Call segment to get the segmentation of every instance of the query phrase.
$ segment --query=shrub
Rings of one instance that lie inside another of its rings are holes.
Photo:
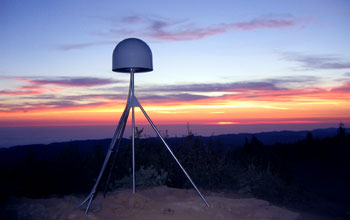
[[[146,168],[145,169],[142,165],[139,170],[136,171],[135,175],[136,187],[144,188],[156,186],[164,185],[167,179],[168,173],[162,169],[158,172],[152,165]],[[114,182],[111,187],[112,190],[116,190],[118,188],[129,188],[132,183],[132,174],[129,175],[124,177],[118,180],[114,181]]]

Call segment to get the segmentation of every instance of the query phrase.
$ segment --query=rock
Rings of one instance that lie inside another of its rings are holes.
[[[161,213],[165,215],[173,215],[175,211],[169,208],[165,208],[167,209],[163,209],[163,211]]]

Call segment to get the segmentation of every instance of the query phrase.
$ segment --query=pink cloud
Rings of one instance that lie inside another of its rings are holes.
[[[200,27],[197,25],[186,20],[175,20],[164,18],[134,15],[130,16],[124,17],[116,21],[116,19],[106,19],[113,23],[113,28],[112,28],[106,32],[93,34],[104,37],[115,37],[137,35],[163,41],[189,41],[202,39],[208,37],[233,31],[254,31],[264,29],[275,29],[288,28],[309,22],[307,20],[297,19],[289,15],[269,15],[256,18],[247,21],[243,21],[226,23],[220,23],[204,27]],[[95,42],[68,44],[59,46],[58,49],[68,51],[66,50],[81,49],[99,45],[116,43],[109,41],[99,41]],[[115,26],[119,27],[116,30]]]
[[[270,79],[259,81],[237,82],[202,84],[184,84],[151,86],[138,88],[140,101],[146,103],[156,103],[161,102],[166,105],[176,105],[176,103],[206,103],[210,104],[225,100],[264,101],[289,102],[301,97],[307,98],[305,102],[312,102],[308,100],[319,99],[344,100],[350,93],[350,82],[346,81],[341,85],[331,88],[321,88],[309,86],[302,88],[287,87],[284,83],[289,84],[293,82],[305,81],[309,77],[299,78],[293,78]],[[0,95],[12,95],[17,96],[24,95],[28,95],[22,104],[7,105],[0,108],[0,112],[4,111],[8,112],[15,111],[33,111],[37,109],[74,108],[78,108],[108,105],[118,103],[125,103],[125,93],[106,93],[108,89],[86,91],[87,93],[82,95],[76,94],[66,94],[62,93],[57,95],[51,94],[44,94],[51,91],[49,87],[43,85],[51,84],[53,80],[56,86],[57,79],[52,79],[38,82],[34,84],[25,85],[17,88],[19,90],[4,90],[0,91]],[[212,92],[215,91],[223,91],[229,94],[214,96],[206,96],[207,92]],[[83,81],[79,80],[73,84],[84,85],[89,84],[88,81]],[[23,79],[18,79],[30,83],[33,80]],[[114,88],[109,88],[113,91],[119,91]],[[60,82],[60,84],[66,85],[67,83]],[[72,84],[70,81],[68,85]]]
[[[203,29],[187,30],[176,32],[169,32],[161,30],[149,33],[149,36],[153,38],[158,39],[172,41],[185,41],[196,40],[215,35],[227,32],[229,30],[225,27],[221,27],[223,28],[211,28]]]
[[[37,95],[46,93],[51,92],[56,93],[61,90],[65,87],[87,87],[102,86],[116,83],[121,81],[110,79],[102,78],[88,77],[59,77],[61,78],[43,79],[38,79],[18,78],[14,78],[14,80],[23,82],[26,84],[19,87],[13,88],[15,89],[0,90],[0,95],[14,96],[31,95]]]
[[[299,63],[303,68],[310,69],[350,69],[350,63],[349,61],[345,61],[338,56],[336,55],[316,55],[299,53],[287,52],[282,54],[282,55],[285,60],[292,61]]]
[[[29,83],[35,86],[38,85],[52,85],[68,87],[88,87],[106,85],[115,83],[120,82],[112,79],[101,78],[91,77],[59,77],[61,78],[49,79],[32,79],[16,78],[16,80],[20,81],[24,81]]]
[[[76,43],[68,44],[58,46],[57,49],[60,50],[67,51],[77,49],[82,49],[94,46],[106,45],[110,44],[114,44],[117,42],[111,41],[99,41],[97,42]]]
[[[243,22],[235,23],[230,24],[231,27],[235,29],[246,31],[261,29],[273,29],[289,27],[297,25],[297,21],[296,20],[278,19],[254,19],[252,20],[247,22]]]
[[[342,83],[344,84],[340,86],[335,88],[331,89],[331,92],[336,92],[349,93],[350,95],[350,81],[344,83]]]
[[[24,95],[33,95],[42,94],[45,92],[41,90],[28,90],[18,91],[6,90],[2,90],[1,92],[0,90],[0,95],[11,95],[15,96]]]
[[[16,88],[18,90],[2,90],[0,91],[0,95],[20,96],[23,95],[36,95],[45,93],[45,90],[39,86],[35,85],[30,85],[26,86],[23,86]]]
[[[271,15],[253,19],[249,21],[239,22],[224,23],[213,25],[206,27],[198,27],[194,24],[190,24],[187,22],[179,22],[173,21],[166,19],[153,19],[143,18],[140,16],[132,16],[132,21],[137,20],[137,23],[143,23],[145,27],[141,34],[156,39],[160,40],[177,41],[183,41],[196,40],[211,36],[228,32],[233,31],[250,31],[262,29],[277,29],[290,27],[295,26],[306,21],[299,20],[289,16],[280,16],[276,17]],[[128,29],[119,30],[115,32],[120,34],[129,32],[132,30]],[[129,24],[131,22],[124,22]]]

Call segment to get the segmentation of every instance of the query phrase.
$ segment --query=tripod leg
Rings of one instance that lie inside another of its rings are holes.
[[[95,184],[91,192],[88,196],[77,208],[81,207],[82,205],[88,201],[90,201],[89,202],[85,211],[85,214],[87,214],[93,198],[94,198],[97,187],[102,177],[104,171],[109,161],[109,159],[113,150],[113,148],[117,140],[118,135],[125,120],[126,121],[127,120],[126,113],[126,112],[130,111],[130,107],[131,106],[127,105],[123,113],[119,122],[116,130],[112,139],[109,149],[107,153],[103,164],[97,179]]]
[[[132,184],[133,188],[133,192],[135,195],[135,120],[134,105],[132,108],[132,174],[133,182]]]
[[[118,138],[118,141],[115,147],[114,153],[113,154],[113,158],[112,162],[107,179],[105,186],[104,193],[104,197],[105,197],[107,192],[110,181],[111,176],[112,172],[113,169],[115,164],[118,151],[121,144],[121,142],[125,129],[127,121],[127,119],[123,120],[124,122],[122,126],[122,128],[120,134]],[[127,110],[126,117],[127,118],[128,118],[129,114],[129,110],[128,112]]]
[[[138,103],[138,105],[141,110],[152,127],[164,144],[169,152],[175,160],[186,176],[201,198],[205,204],[209,207],[209,205],[205,198],[204,197],[198,189],[195,184],[190,177],[186,171],[182,166],[178,160],[175,156],[170,148],[162,137],[160,133],[156,127],[153,123],[149,116],[148,116],[146,112],[143,108],[141,104],[137,101]]]

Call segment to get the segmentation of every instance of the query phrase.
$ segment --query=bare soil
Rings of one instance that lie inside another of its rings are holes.
[[[131,190],[123,189],[107,194],[106,199],[100,194],[94,199],[88,214],[84,215],[84,207],[76,210],[75,207],[84,199],[73,196],[66,196],[62,198],[36,199],[16,199],[8,203],[3,211],[3,217],[17,219],[47,219],[68,220],[93,219],[145,220],[162,220],[166,219],[173,220],[229,220],[236,219],[243,220],[282,219],[287,220],[302,219],[298,213],[272,205],[266,201],[253,198],[247,198],[237,195],[226,195],[218,193],[208,192],[204,193],[211,207],[207,207],[198,195],[194,190],[175,189],[163,186],[149,189],[138,190],[134,195]]]

